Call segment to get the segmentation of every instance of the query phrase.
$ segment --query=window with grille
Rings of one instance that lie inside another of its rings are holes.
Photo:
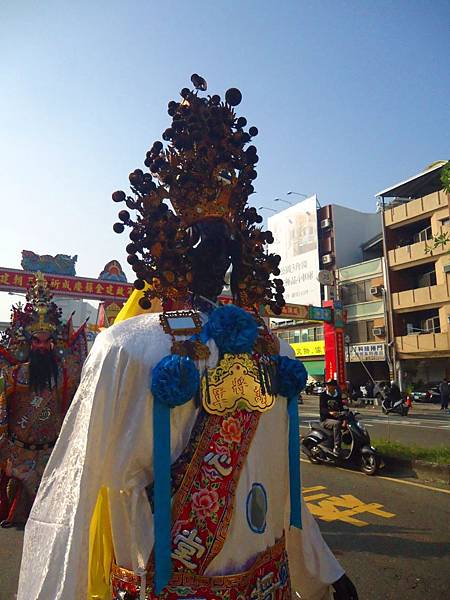
[[[345,334],[349,336],[351,345],[352,344],[364,343],[376,340],[374,334],[373,336],[374,320],[367,320],[365,321],[360,321],[348,323],[346,327]]]
[[[355,304],[361,302],[367,302],[373,299],[370,293],[371,284],[371,280],[363,280],[365,281],[353,282],[345,285],[342,289],[342,296],[344,304]]]
[[[436,316],[427,319],[422,322],[422,328],[425,333],[440,333],[440,321],[438,316]]]
[[[315,330],[315,340],[323,340],[324,338],[324,328],[322,327],[316,327]]]
[[[418,280],[418,287],[422,287],[433,286],[437,284],[436,272],[434,270],[423,274]]]
[[[433,235],[432,234],[432,228],[433,227],[429,226],[420,231],[416,234],[415,234],[413,239],[415,243],[432,239]]]

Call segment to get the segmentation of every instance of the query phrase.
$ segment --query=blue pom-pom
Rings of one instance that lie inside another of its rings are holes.
[[[205,332],[209,338],[213,338],[219,350],[223,354],[228,353],[232,354],[251,353],[258,334],[258,326],[254,318],[244,310],[233,305],[225,305],[214,310],[211,314],[208,322],[205,327]]]
[[[199,385],[199,372],[193,360],[186,356],[172,355],[168,355],[162,359],[154,368],[152,373],[151,390],[155,401],[170,407],[179,406],[189,401],[197,392]]]
[[[283,396],[290,398],[299,394],[306,385],[308,374],[305,367],[301,361],[295,359],[291,359],[285,356],[277,356],[277,371],[278,375],[277,379],[278,383],[278,393]]]

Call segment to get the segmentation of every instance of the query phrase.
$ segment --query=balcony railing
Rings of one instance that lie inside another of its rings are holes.
[[[416,310],[426,306],[443,304],[450,301],[449,291],[447,285],[443,284],[441,285],[428,286],[401,292],[392,293],[392,299],[393,309],[400,312],[411,310]]]
[[[433,260],[433,257],[439,256],[448,252],[448,247],[440,246],[430,252],[427,252],[427,248],[433,243],[430,242],[422,241],[414,244],[403,246],[389,250],[388,255],[388,259],[389,267],[393,269],[407,268],[413,263],[419,264],[428,262]]]
[[[386,227],[394,227],[409,221],[413,221],[420,220],[423,216],[440,208],[448,207],[448,199],[446,193],[441,190],[428,195],[405,203],[391,208],[385,208],[384,217]]]
[[[449,331],[444,333],[435,333],[400,336],[395,338],[397,352],[407,355],[437,353],[448,355],[450,355],[450,335]]]

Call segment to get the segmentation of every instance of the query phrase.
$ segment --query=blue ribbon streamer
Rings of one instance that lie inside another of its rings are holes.
[[[160,594],[170,581],[172,573],[171,550],[171,463],[170,440],[170,407],[155,400],[153,410],[153,440],[154,458],[154,520],[155,526],[154,533],[155,577],[154,582],[156,595]]]
[[[298,394],[290,397],[288,400],[289,433],[289,466],[290,488],[290,525],[302,530],[301,503],[301,490],[300,467],[300,451],[298,403]]]

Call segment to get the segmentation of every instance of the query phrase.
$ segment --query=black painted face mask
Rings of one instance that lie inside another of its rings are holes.
[[[201,296],[215,302],[222,292],[225,282],[225,275],[231,264],[232,246],[231,234],[228,225],[220,219],[211,219],[194,224],[191,231],[193,247],[189,252],[188,257],[191,262],[193,275],[192,290],[194,296]]]

